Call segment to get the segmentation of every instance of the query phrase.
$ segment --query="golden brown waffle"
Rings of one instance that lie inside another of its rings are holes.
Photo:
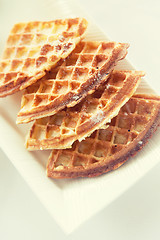
[[[121,109],[117,117],[113,118],[107,129],[101,129],[96,131],[88,138],[81,142],[76,141],[71,149],[61,150],[53,150],[49,158],[47,169],[48,176],[52,178],[65,178],[88,177],[94,177],[115,169],[119,167],[131,157],[135,155],[146,143],[160,123],[160,99],[159,97],[143,95],[134,95]]]
[[[74,107],[70,108],[66,108],[62,110],[54,115],[49,117],[36,120],[31,129],[28,137],[26,145],[29,150],[44,149],[62,149],[71,147],[74,141],[78,140],[80,141],[88,136],[97,129],[101,128],[115,116],[117,115],[120,109],[128,100],[134,93],[138,85],[143,74],[142,72],[130,71],[113,71],[108,79],[108,81],[103,83],[93,94],[89,95],[81,102]]]
[[[21,108],[20,112],[18,114],[17,123],[21,123],[28,122],[35,119],[44,117],[45,116],[49,116],[54,114],[65,107],[65,106],[70,107],[76,104],[89,93],[90,93],[104,81],[107,79],[109,73],[113,68],[117,61],[125,57],[127,53],[128,44],[119,43],[111,42],[80,42],[74,51],[61,65],[56,68],[54,68],[40,81],[26,89],[26,91],[22,97]]]
[[[80,40],[87,27],[87,21],[82,18],[75,18],[71,19],[62,19],[46,22],[35,22],[21,23],[15,24],[9,35],[4,53],[1,61],[0,62],[0,97],[3,97],[25,88],[32,84],[42,77],[46,74],[46,70],[50,70],[59,60],[67,57],[74,49],[76,45]]]

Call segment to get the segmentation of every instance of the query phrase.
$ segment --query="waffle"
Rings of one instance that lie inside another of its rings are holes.
[[[21,109],[18,115],[17,119],[17,123],[22,123],[31,121],[35,119],[44,117],[52,115],[67,106],[68,107],[74,106],[76,104],[89,93],[90,93],[104,81],[106,81],[108,74],[113,68],[116,63],[121,59],[124,58],[127,53],[128,44],[119,43],[111,42],[80,42],[77,46],[73,53],[58,66],[50,71],[44,78],[37,82],[33,85],[27,88],[22,98]]]
[[[36,120],[31,129],[26,143],[26,147],[30,150],[43,149],[62,149],[71,147],[74,141],[78,140],[80,141],[88,136],[97,129],[103,127],[104,129],[106,123],[110,121],[115,115],[117,115],[120,109],[128,100],[134,93],[143,75],[143,72],[127,71],[113,71],[110,75],[107,82],[105,82],[92,94],[87,96],[84,100],[79,103],[74,107],[65,109],[52,116]]]
[[[100,129],[96,131],[88,138],[81,142],[76,141],[73,145],[71,149],[59,150],[53,150],[49,158],[47,166],[47,175],[52,178],[65,178],[88,177],[92,177],[97,176],[109,171],[116,169],[126,162],[130,157],[135,155],[147,142],[160,123],[160,99],[159,97],[143,95],[134,95],[121,109],[118,115],[114,118],[112,120],[107,129]]]
[[[76,45],[80,40],[87,27],[87,23],[85,19],[81,18],[75,18],[71,19],[62,19],[46,22],[35,22],[21,23],[15,24],[9,35],[4,53],[0,62],[0,97],[3,97],[23,89],[27,87],[35,82],[46,74],[46,70],[50,70],[59,60],[67,57],[74,49]]]

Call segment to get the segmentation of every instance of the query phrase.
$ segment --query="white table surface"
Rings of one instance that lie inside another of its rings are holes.
[[[160,201],[160,163],[155,167],[137,183],[120,197],[102,211],[90,219],[71,234],[66,236],[32,192],[23,179],[0,149],[0,239],[6,240],[35,239],[57,239],[61,240],[66,239],[95,239],[99,238],[104,239],[118,240],[125,239],[148,240],[152,239],[156,240],[160,239],[160,209],[159,205]],[[160,21],[160,0],[138,0],[131,1],[123,0],[116,1],[108,0],[81,0],[81,3],[88,12],[96,21],[112,40],[130,43],[128,58],[137,70],[144,70],[147,74],[147,78],[150,84],[160,93],[160,73],[159,69],[160,57],[160,35],[159,31]],[[4,25],[11,14],[22,14],[17,8],[25,7],[27,1],[13,0],[0,0],[0,12],[4,12],[0,16],[0,28]],[[33,5],[38,4],[38,0],[32,0]],[[26,8],[26,13],[30,10]]]

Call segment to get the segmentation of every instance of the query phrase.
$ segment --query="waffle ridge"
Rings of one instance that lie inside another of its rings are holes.
[[[49,158],[47,166],[47,175],[52,178],[65,178],[88,177],[92,177],[97,176],[109,171],[116,169],[126,162],[130,157],[135,155],[138,151],[142,149],[152,135],[160,124],[160,98],[147,95],[134,95],[121,109],[118,115],[112,119],[111,123],[108,124],[108,128],[96,130],[92,135],[81,142],[76,141],[70,149],[53,150]]]
[[[77,44],[80,40],[87,27],[87,21],[82,18],[72,18],[68,19],[60,19],[52,21],[44,22],[35,22],[19,23],[15,24],[11,31],[7,41],[6,47],[3,54],[2,58],[0,62],[0,97],[3,97],[25,88],[32,84],[45,75],[59,60],[67,57],[74,49]]]
[[[53,149],[51,148],[63,149],[71,147],[74,141],[78,140],[81,141],[85,138],[93,133],[97,129],[106,127],[106,123],[110,121],[113,117],[117,115],[120,109],[128,100],[134,93],[143,75],[143,72],[133,71],[118,71],[114,70],[110,75],[107,81],[102,84],[95,92],[88,96],[78,104],[71,108],[66,108],[54,115],[49,117],[38,119],[34,123],[30,131],[26,142],[26,146],[29,150],[44,149]]]
[[[102,83],[107,80],[109,74],[117,62],[125,57],[127,53],[128,44],[119,43],[111,42],[89,42],[81,41],[77,46],[73,53],[69,56],[55,68],[51,69],[51,71],[43,78],[37,82],[33,85],[27,88],[22,98],[21,109],[18,114],[17,119],[17,123],[22,123],[31,121],[35,119],[44,117],[49,116],[54,114],[65,107],[71,107],[75,105],[79,102],[89,93],[93,92]]]

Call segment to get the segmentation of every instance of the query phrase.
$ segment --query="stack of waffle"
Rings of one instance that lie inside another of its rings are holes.
[[[85,41],[84,36],[87,26],[87,21],[82,18],[71,18],[73,19],[56,20],[48,22],[32,22],[15,24],[8,38],[6,47],[0,63],[0,98],[24,89],[21,104],[21,108],[17,117],[17,123],[26,123],[35,120],[28,134],[26,141],[26,148],[29,150],[39,150],[52,149],[47,165],[47,175],[52,178],[62,178],[91,177],[100,175],[111,170],[116,169],[137,153],[144,146],[155,131],[160,123],[160,97],[154,95],[142,94],[136,94],[136,90],[144,74],[140,71],[114,70],[115,67],[119,61],[125,58],[129,45],[125,43],[121,43],[100,41]]]

